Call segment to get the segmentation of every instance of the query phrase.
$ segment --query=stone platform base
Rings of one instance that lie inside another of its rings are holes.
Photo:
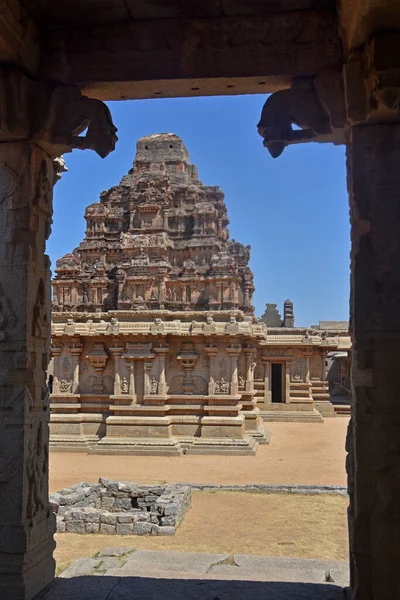
[[[322,423],[324,420],[320,412],[315,409],[311,411],[284,411],[264,410],[260,411],[260,415],[265,422],[292,422],[315,423]]]
[[[190,454],[243,455],[255,455],[259,443],[269,443],[270,433],[266,428],[250,432],[240,439],[224,438],[203,438],[199,437],[177,438],[109,438],[105,437],[100,440],[92,441],[64,436],[53,436],[50,443],[50,450],[58,452],[85,452],[89,454],[132,455],[179,456]]]
[[[259,443],[257,444],[265,445],[270,443],[271,435],[270,431],[265,427],[262,426],[258,428],[260,429],[254,430],[248,430],[248,434],[255,440]]]
[[[333,405],[329,400],[321,401],[318,400],[313,403],[314,407],[324,418],[335,417],[336,417],[335,409]]]

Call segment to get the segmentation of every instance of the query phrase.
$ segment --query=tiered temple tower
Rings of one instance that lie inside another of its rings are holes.
[[[53,283],[54,296],[53,307],[55,311],[78,311],[97,312],[113,310],[241,310],[246,314],[252,314],[253,275],[249,267],[250,247],[229,240],[227,211],[222,191],[216,186],[204,186],[198,178],[197,168],[189,162],[188,153],[181,139],[174,134],[156,134],[139,139],[133,169],[121,180],[120,184],[101,194],[101,201],[87,207],[85,215],[87,226],[85,239],[74,252],[57,261],[56,277]]]

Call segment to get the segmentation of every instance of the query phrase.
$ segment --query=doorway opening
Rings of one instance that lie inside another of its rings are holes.
[[[283,366],[282,363],[271,363],[271,398],[272,402],[277,403],[283,403],[282,392],[283,392],[282,377],[283,372],[282,370]]]

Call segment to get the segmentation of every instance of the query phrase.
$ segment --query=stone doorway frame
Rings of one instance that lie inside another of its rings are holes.
[[[15,102],[3,102],[0,108],[2,128],[0,135],[0,382],[0,482],[2,498],[8,498],[2,507],[0,529],[0,594],[11,600],[29,600],[54,577],[53,542],[54,518],[48,505],[48,395],[44,379],[48,361],[50,332],[49,260],[45,254],[45,244],[50,232],[52,209],[52,188],[62,167],[58,157],[74,148],[93,149],[103,158],[115,147],[116,135],[108,109],[101,101],[82,96],[77,87],[31,78],[15,66],[3,65],[0,70],[1,95]],[[398,39],[387,39],[383,32],[346,58],[342,85],[346,84],[345,106],[346,120],[345,136],[338,141],[347,145],[347,166],[351,224],[351,261],[352,413],[347,442],[347,464],[350,498],[349,521],[352,600],[391,600],[399,596],[398,566],[400,558],[400,434],[398,346],[400,337],[399,297],[400,217],[400,123],[397,103],[390,101],[400,88],[397,72]],[[305,134],[287,135],[288,122],[273,121],[276,127],[270,146],[274,154],[293,142],[318,140],[320,132],[311,127]],[[306,95],[296,86],[278,92],[293,109],[315,98],[310,80]],[[332,126],[338,113],[332,113],[329,120]],[[392,41],[396,44],[397,54],[390,51]]]

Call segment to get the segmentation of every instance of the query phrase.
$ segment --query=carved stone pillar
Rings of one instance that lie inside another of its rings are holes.
[[[352,598],[356,600],[388,600],[399,596],[400,532],[400,479],[399,475],[400,433],[399,391],[400,387],[399,353],[400,333],[400,123],[352,127],[347,157],[351,223],[351,304],[352,364],[351,369],[352,415],[348,430],[347,449],[349,453],[347,464],[350,499],[349,518]]]
[[[305,362],[305,383],[311,384],[310,383],[310,359],[311,355],[309,354],[305,354],[304,358]]]
[[[211,397],[215,392],[215,382],[216,374],[215,363],[215,359],[218,353],[218,348],[215,344],[210,344],[204,348],[205,353],[209,358],[209,374],[208,393]]]
[[[52,210],[53,167],[51,158],[34,144],[26,142],[0,143],[0,422],[0,597],[15,600],[31,598],[54,577],[53,548],[54,517],[48,506],[48,430],[49,408],[45,372],[48,366],[50,326],[49,261],[44,253],[45,241],[49,234]]]
[[[326,350],[322,350],[321,355],[321,381],[325,381],[326,379],[326,360],[327,352]]]
[[[263,358],[262,360],[264,367],[264,402],[267,403],[271,403],[272,400],[271,395],[271,362]]]
[[[0,70],[0,353],[0,597],[9,600],[31,600],[53,579],[55,566],[53,558],[55,519],[48,502],[48,479],[49,397],[45,377],[49,357],[50,327],[49,259],[45,254],[45,244],[50,232],[52,209],[52,188],[57,178],[52,159],[76,147],[96,147],[104,156],[109,150],[106,140],[100,139],[104,123],[104,115],[108,115],[109,134],[115,143],[115,134],[107,107],[98,101],[83,97],[77,88],[31,80],[15,68],[2,64]],[[89,122],[87,136],[77,137]]]
[[[132,404],[136,404],[137,400],[135,385],[135,362],[133,359],[129,367],[129,396],[130,394],[132,400]]]
[[[286,360],[285,363],[285,403],[290,403],[290,389],[291,373],[292,361],[290,360]]]
[[[152,369],[152,363],[150,362],[144,362],[144,395],[150,395],[151,391],[150,380],[150,373]]]
[[[57,395],[60,391],[59,383],[60,377],[60,356],[63,348],[62,344],[53,343],[51,346],[51,354],[53,358],[53,393]]]
[[[113,356],[114,360],[114,395],[121,395],[121,385],[120,364],[121,356],[123,352],[123,347],[116,344],[110,345],[110,350]]]
[[[252,346],[251,348],[245,348],[244,351],[246,359],[246,379],[245,390],[249,392],[254,391],[254,370],[255,350]]]
[[[238,378],[238,360],[241,350],[241,344],[232,344],[226,348],[226,351],[230,357],[231,365],[231,380],[230,391],[231,395],[238,395],[239,391]]]
[[[165,363],[165,357],[168,352],[168,347],[161,346],[153,349],[156,354],[158,359],[158,395],[166,395],[166,386]]]
[[[80,364],[79,366],[80,356],[83,348],[82,344],[78,343],[74,343],[69,346],[69,350],[71,354],[72,358],[72,371],[73,375],[72,388],[72,393],[76,395],[79,391],[80,371]]]

